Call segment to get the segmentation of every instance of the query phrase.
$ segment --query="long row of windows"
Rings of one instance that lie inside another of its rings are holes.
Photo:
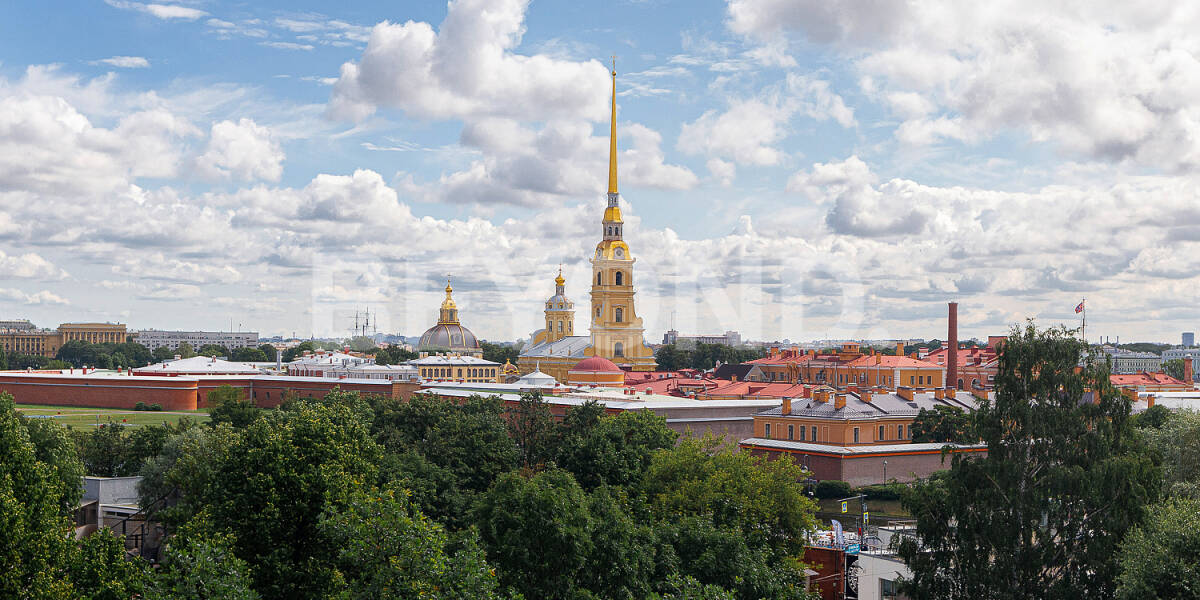
[[[806,427],[802,425],[798,426],[790,424],[786,425],[786,439],[794,441],[819,441],[817,426]],[[878,428],[878,436],[875,441],[888,441],[887,426],[881,424]],[[906,430],[904,424],[897,424],[896,429],[896,435],[895,440],[906,440],[905,434]],[[860,428],[855,426],[852,430],[852,443],[860,443]],[[764,423],[764,438],[772,439],[772,423]],[[828,437],[828,426],[823,429]],[[806,440],[806,431],[810,437]],[[907,432],[911,435],[911,431]]]
[[[422,367],[420,370],[422,378],[440,379],[439,378],[495,378],[497,370],[496,368],[469,368],[431,367]]]

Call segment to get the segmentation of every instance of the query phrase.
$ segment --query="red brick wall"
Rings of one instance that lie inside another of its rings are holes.
[[[0,392],[11,393],[17,403],[125,409],[133,409],[137,402],[143,402],[147,405],[159,404],[166,410],[195,410],[197,406],[197,382],[166,378],[160,381],[115,377],[110,378],[73,376],[51,377],[44,376],[32,377],[19,374],[0,374]]]

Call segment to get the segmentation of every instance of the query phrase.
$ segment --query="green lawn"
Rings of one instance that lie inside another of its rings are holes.
[[[139,411],[99,408],[66,407],[39,405],[17,404],[16,409],[26,416],[40,418],[49,418],[64,425],[84,428],[91,427],[111,421],[134,426],[168,423],[176,423],[185,416],[200,422],[208,421],[209,417],[206,410],[161,412],[155,411]]]

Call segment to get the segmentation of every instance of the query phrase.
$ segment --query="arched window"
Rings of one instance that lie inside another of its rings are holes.
[[[562,320],[558,321],[558,332],[561,333],[564,331],[563,322]]]
[[[620,342],[614,342],[614,357],[624,357],[623,350],[623,344]]]
[[[597,272],[597,276],[596,283],[598,285],[603,285],[603,283],[602,272]]]
[[[619,323],[623,321],[623,308],[618,306],[615,310],[615,321]]]
[[[624,284],[623,283],[623,272],[619,271],[617,271],[615,275],[615,284],[619,286]]]
[[[567,324],[568,329],[568,333],[573,333],[573,323],[569,321]]]
[[[602,316],[602,307],[598,305],[597,304],[595,311],[596,317],[599,318]]]

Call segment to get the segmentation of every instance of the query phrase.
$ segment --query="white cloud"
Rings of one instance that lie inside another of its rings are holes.
[[[267,128],[258,125],[252,120],[244,118],[237,122],[223,121],[213,124],[207,149],[197,160],[197,167],[202,174],[209,177],[248,180],[259,179],[278,182],[282,174],[282,163],[286,156]]]
[[[739,164],[756,165],[774,165],[781,162],[784,154],[776,147],[788,134],[790,121],[797,112],[818,121],[833,120],[843,127],[853,127],[855,123],[853,113],[840,96],[830,90],[828,82],[790,73],[781,84],[766,88],[758,97],[731,100],[726,111],[708,110],[695,121],[683,124],[676,148],[686,153],[728,158]]]
[[[306,51],[310,51],[314,49],[314,45],[300,43],[276,41],[268,41],[264,42],[260,42],[260,45],[285,50]]]
[[[732,0],[729,6],[731,30],[771,44],[791,32],[830,46],[851,62],[862,78],[864,90],[891,104],[902,121],[895,136],[907,144],[927,145],[949,140],[976,144],[1012,130],[1068,153],[1113,162],[1128,162],[1155,169],[1193,171],[1200,166],[1200,114],[1192,101],[1200,91],[1200,47],[1192,34],[1200,24],[1200,14],[1186,5],[1165,1],[1130,4],[1122,2],[1048,3],[1029,0],[965,4],[949,0],[923,3],[830,1]]]
[[[597,195],[607,188],[608,135],[594,136],[590,125],[576,121],[554,121],[536,131],[510,119],[483,119],[466,124],[461,137],[462,145],[482,151],[483,158],[474,161],[465,169],[442,176],[438,182],[421,188],[428,200],[485,205],[500,203],[534,206],[560,203],[564,198]],[[621,185],[667,189],[690,189],[698,183],[697,177],[685,167],[667,164],[661,146],[661,135],[641,124],[620,125],[618,132],[620,150],[618,160]]]
[[[10,288],[0,288],[0,299],[5,299],[28,305],[67,305],[71,303],[68,300],[47,290],[43,290],[30,294],[18,289]]]
[[[449,3],[447,15],[437,32],[426,22],[380,23],[372,29],[366,50],[358,63],[344,63],[330,103],[331,115],[361,121],[381,107],[398,108],[416,117],[438,119],[501,117],[535,120],[574,118],[598,120],[604,117],[609,83],[606,69],[599,61],[576,62],[539,55],[517,55],[512,50],[520,43],[527,0],[456,0]]]
[[[205,11],[188,7],[176,5],[152,3],[143,3],[119,0],[105,0],[107,4],[115,8],[140,11],[164,20],[178,19],[183,20],[196,20],[209,14]]]
[[[114,56],[108,58],[92,61],[91,64],[102,64],[120,68],[147,68],[151,65],[146,58],[138,56]]]
[[[68,276],[67,272],[39,255],[31,252],[20,255],[9,255],[0,250],[0,277],[7,278],[20,278],[48,280],[53,279],[62,279]]]

